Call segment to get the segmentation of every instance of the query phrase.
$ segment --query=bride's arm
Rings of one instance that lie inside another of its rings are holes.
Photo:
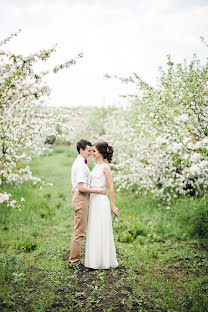
[[[118,216],[119,216],[119,211],[117,207],[115,205],[115,196],[113,183],[113,179],[112,172],[109,165],[108,165],[103,168],[103,171],[106,177],[110,193],[111,209],[114,214]]]

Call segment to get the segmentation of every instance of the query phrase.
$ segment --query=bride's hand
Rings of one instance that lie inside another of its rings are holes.
[[[112,207],[112,211],[115,215],[119,216],[119,211],[117,207]]]

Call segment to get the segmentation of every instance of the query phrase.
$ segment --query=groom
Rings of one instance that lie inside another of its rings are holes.
[[[75,214],[74,225],[74,232],[71,240],[71,244],[69,260],[69,268],[77,268],[81,270],[85,270],[86,269],[83,264],[80,263],[82,242],[85,232],[87,221],[89,205],[89,194],[91,193],[106,194],[106,188],[90,188],[90,173],[89,169],[87,165],[87,160],[91,153],[92,145],[89,141],[81,139],[77,144],[78,155],[74,162],[72,166],[71,173],[72,185],[74,192],[73,194],[72,205]]]

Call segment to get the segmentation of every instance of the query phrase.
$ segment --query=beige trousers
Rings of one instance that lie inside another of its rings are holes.
[[[72,266],[77,265],[80,263],[82,242],[85,232],[87,221],[89,206],[89,193],[84,193],[77,191],[75,191],[72,201],[72,206],[74,210],[75,214],[74,223],[74,232],[72,237],[71,244],[69,260],[69,265]]]

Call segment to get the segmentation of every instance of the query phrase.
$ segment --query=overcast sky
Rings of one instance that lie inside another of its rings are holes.
[[[185,58],[191,59],[193,53],[197,53],[201,60],[205,60],[207,50],[200,41],[201,34],[208,39],[208,0],[96,0],[6,0],[0,0],[0,25],[1,39],[20,28],[22,29],[22,33],[7,45],[7,49],[26,55],[57,43],[59,48],[56,54],[49,62],[48,67],[74,56],[82,51],[85,57],[76,65],[48,78],[48,82],[52,89],[50,100],[53,105],[64,105],[68,106],[81,105],[106,105],[118,102],[118,94],[122,92],[123,87],[118,81],[103,79],[105,73],[114,74],[124,76],[136,72],[151,84],[155,84],[159,65],[165,65],[166,56],[169,52],[175,60],[181,61]]]

